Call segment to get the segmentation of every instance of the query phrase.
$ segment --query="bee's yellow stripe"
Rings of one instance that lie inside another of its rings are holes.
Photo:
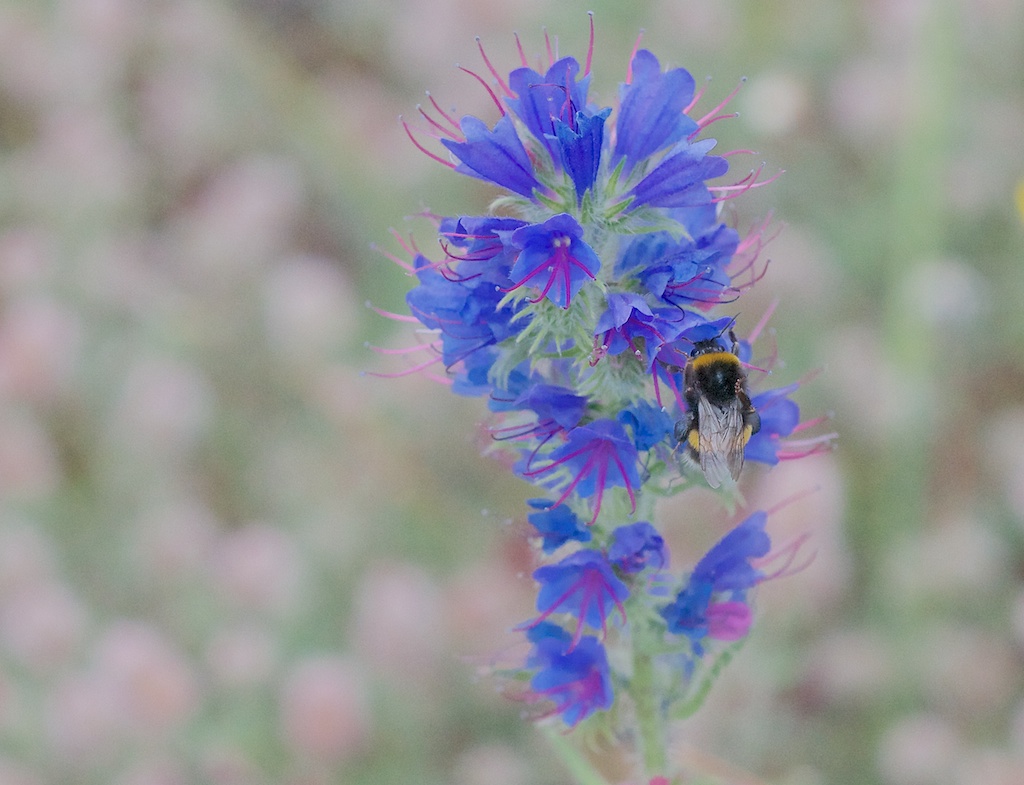
[[[721,351],[719,352],[709,352],[690,359],[690,363],[695,370],[715,363],[724,362],[739,365],[739,358],[730,352]]]
[[[700,448],[699,441],[699,434],[697,429],[691,429],[687,437],[688,444],[692,448],[694,452],[699,452]]]

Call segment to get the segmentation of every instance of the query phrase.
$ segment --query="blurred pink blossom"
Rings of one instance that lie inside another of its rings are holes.
[[[356,592],[354,604],[355,611],[353,641],[356,651],[377,675],[402,685],[415,685],[423,689],[436,668],[445,645],[443,596],[437,583],[420,568],[410,564],[394,563],[372,565],[363,575]]]
[[[53,492],[60,481],[60,469],[55,446],[49,434],[36,417],[24,408],[9,407],[6,411],[0,408],[0,498],[39,498]]]
[[[213,579],[227,601],[235,606],[278,615],[293,612],[300,597],[304,578],[302,561],[297,546],[290,535],[266,523],[254,522],[224,533],[215,546],[211,568]]]
[[[95,669],[100,678],[114,690],[118,705],[122,708],[133,731],[143,736],[163,736],[178,729],[194,715],[201,702],[200,685],[193,665],[161,629],[147,622],[120,620],[111,624],[97,643]]]
[[[0,593],[0,638],[6,651],[19,663],[30,670],[42,673],[69,662],[82,641],[86,623],[86,611],[80,599],[65,586],[52,581],[28,585],[8,594]]]
[[[79,319],[70,309],[47,297],[21,298],[10,304],[0,316],[0,393],[23,400],[49,403],[55,401],[66,389],[79,358],[82,329]]]
[[[122,437],[134,450],[174,456],[178,451],[190,448],[201,435],[212,417],[214,404],[213,391],[204,374],[194,365],[161,358],[147,358],[137,363],[125,381],[118,408],[118,425]]]
[[[369,740],[370,728],[369,706],[363,676],[352,661],[338,656],[325,656],[320,658],[302,660],[294,665],[286,676],[280,693],[281,731],[293,754],[316,761],[336,763],[349,759],[363,748]]]
[[[271,270],[264,285],[263,300],[266,325],[270,344],[286,360],[302,360],[320,363],[339,347],[351,342],[358,311],[351,285],[341,273],[339,262],[328,259],[310,256],[294,256],[286,259]]]
[[[946,785],[952,782],[950,775],[956,768],[963,755],[964,742],[959,734],[949,722],[937,714],[926,713],[904,717],[888,728],[882,736],[877,754],[877,765],[885,785]]]

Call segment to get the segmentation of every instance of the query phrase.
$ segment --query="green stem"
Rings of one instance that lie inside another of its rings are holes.
[[[647,780],[654,776],[666,774],[666,736],[664,726],[665,720],[660,710],[656,687],[654,660],[646,639],[647,625],[637,623],[633,628],[633,674],[630,684],[630,693],[634,703],[636,713],[639,747]]]
[[[552,747],[579,785],[608,785],[607,781],[580,750],[570,742],[566,734],[553,726],[546,726],[543,730]]]

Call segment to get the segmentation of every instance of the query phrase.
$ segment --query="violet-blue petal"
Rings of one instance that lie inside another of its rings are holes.
[[[586,396],[580,395],[565,387],[542,383],[538,383],[529,386],[517,399],[517,408],[534,411],[540,420],[551,420],[564,429],[574,428],[581,420],[587,408],[588,400]]]
[[[540,585],[535,605],[544,617],[553,613],[566,613],[576,618],[579,624],[586,624],[598,629],[605,629],[608,619],[629,595],[629,589],[612,571],[611,566],[602,554],[593,550],[581,550],[568,555],[556,564],[543,566],[534,571],[533,577]]]
[[[649,566],[657,570],[664,569],[668,564],[669,559],[667,547],[662,536],[652,524],[646,521],[642,521],[618,527],[612,532],[612,541],[608,550],[608,560],[625,573],[638,573]]]
[[[508,274],[517,252],[510,242],[512,232],[525,225],[525,221],[506,217],[484,216],[463,216],[456,218],[445,218],[439,228],[439,235],[447,246],[448,255],[458,260],[458,278],[479,278],[504,288],[511,284]]]
[[[530,285],[541,289],[542,295],[560,307],[567,308],[573,298],[587,281],[594,279],[601,265],[599,257],[583,239],[583,228],[570,214],[560,213],[539,224],[531,224],[516,230],[511,236],[511,242],[521,250],[510,273],[515,286]]]
[[[488,129],[484,122],[472,116],[465,116],[460,123],[466,142],[461,142],[445,139],[440,140],[461,162],[457,169],[461,172],[490,182],[532,199],[533,191],[542,187],[535,176],[532,164],[510,116],[505,114],[496,124],[493,130]]]
[[[509,88],[518,97],[506,99],[506,103],[536,139],[544,144],[556,166],[559,162],[555,126],[556,121],[573,124],[577,113],[585,109],[587,90],[590,79],[589,75],[577,82],[580,67],[575,58],[565,57],[554,63],[544,75],[528,67],[514,69],[509,76]]]
[[[679,68],[662,73],[658,59],[649,50],[638,50],[632,61],[632,82],[621,88],[614,159],[626,158],[626,174],[637,164],[655,153],[681,141],[697,130],[697,123],[684,114],[683,110],[692,100],[695,84],[692,76],[685,69]]]
[[[713,146],[714,140],[707,139],[691,144],[685,144],[664,159],[635,186],[628,193],[635,198],[630,206],[631,210],[643,206],[670,208],[691,206],[710,203],[712,197],[704,181],[724,175],[730,166],[725,158],[707,155],[707,151]]]
[[[529,514],[527,518],[542,538],[542,550],[546,553],[551,553],[569,541],[588,542],[592,539],[592,533],[589,527],[575,515],[567,505],[552,506],[553,502],[547,499],[530,499],[527,503],[537,511]]]
[[[799,405],[787,396],[797,389],[797,385],[789,385],[787,387],[766,391],[752,397],[751,401],[761,420],[761,426],[759,432],[753,435],[746,445],[744,453],[746,459],[770,465],[776,465],[779,461],[778,453],[782,438],[791,434],[800,422]]]
[[[561,648],[556,625],[546,624],[542,633],[534,643],[534,648],[527,662],[528,667],[538,669],[530,682],[531,689],[540,697],[551,701],[554,705],[554,712],[560,714],[566,726],[573,727],[596,711],[610,709],[614,697],[607,655],[601,642],[593,636],[584,636],[570,649]],[[538,625],[530,634],[532,641],[534,632],[542,626]]]
[[[668,632],[685,635],[693,641],[699,641],[708,635],[708,621],[707,614],[713,591],[713,586],[709,581],[691,579],[676,596],[672,602],[661,608],[659,612],[666,622]]]
[[[642,296],[634,293],[626,292],[608,294],[607,301],[607,308],[599,317],[594,331],[595,335],[599,335],[610,330],[621,328],[636,311],[649,316],[653,315],[651,308]]]
[[[638,451],[646,451],[658,444],[665,442],[674,430],[676,419],[663,408],[655,405],[645,400],[640,400],[619,413],[617,420],[628,428],[632,433],[633,441]]]
[[[762,580],[764,574],[750,563],[753,559],[767,555],[771,546],[770,539],[765,529],[768,514],[758,510],[735,527],[713,546],[697,564],[691,577],[692,581],[705,581],[711,584],[716,592],[738,590],[742,591],[753,587]]]
[[[588,116],[581,112],[576,115],[575,128],[567,122],[555,121],[554,128],[559,158],[564,169],[572,179],[577,197],[577,204],[581,203],[584,194],[591,189],[596,181],[600,167],[604,136],[603,131],[605,122],[611,111],[609,107],[596,114]]]
[[[578,480],[575,490],[581,498],[600,497],[608,487],[625,487],[632,492],[640,487],[639,462],[637,450],[620,423],[611,420],[601,419],[569,430],[566,443],[552,452],[551,457],[553,464],[564,463]]]

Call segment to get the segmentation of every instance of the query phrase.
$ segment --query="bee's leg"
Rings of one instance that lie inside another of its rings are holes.
[[[745,428],[749,428],[751,436],[759,432],[761,425],[761,418],[755,409],[752,406],[744,410],[743,415],[743,421]]]
[[[741,406],[743,421],[745,429],[749,429],[750,436],[759,432],[761,425],[761,420],[759,415],[753,406],[747,393],[739,384],[736,391],[738,400]]]
[[[735,335],[734,330],[730,329],[729,334],[730,339],[732,343],[731,347],[731,351],[733,355],[739,356],[739,343]]]
[[[694,411],[687,411],[683,419],[676,422],[674,430],[674,437],[677,443],[686,441],[690,432],[696,429],[696,416]]]

